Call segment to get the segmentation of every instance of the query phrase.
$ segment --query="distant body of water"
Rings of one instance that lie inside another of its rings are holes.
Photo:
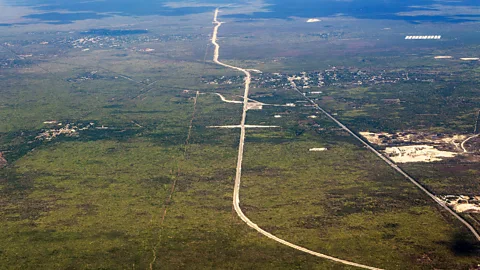
[[[479,0],[460,0],[456,1],[446,0],[333,0],[262,0],[258,0],[255,5],[264,6],[259,11],[249,14],[234,14],[228,16],[239,18],[274,18],[287,19],[293,16],[307,18],[335,16],[347,16],[362,19],[403,20],[414,23],[429,22],[448,22],[455,23],[476,20],[480,20],[480,13]],[[201,13],[210,11],[217,6],[251,5],[245,0],[234,0],[230,1],[220,0],[179,1],[169,0],[67,0],[63,1],[53,0],[0,0],[0,26],[11,25],[12,10],[21,9],[23,13],[19,12],[19,16],[31,23],[40,22],[54,24],[66,24],[81,20],[92,19],[99,19],[116,15],[127,16],[145,16],[149,15],[178,16]],[[2,21],[8,15],[11,21]],[[30,12],[25,14],[27,8]]]
[[[271,12],[256,13],[249,15],[237,15],[242,17],[271,18],[280,18],[285,19],[293,16],[307,18],[336,16],[341,15],[362,19],[401,20],[418,23],[421,22],[462,22],[480,19],[480,0],[373,0],[267,0],[271,5],[269,8]]]

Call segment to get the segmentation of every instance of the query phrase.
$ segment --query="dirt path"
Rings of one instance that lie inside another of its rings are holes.
[[[463,149],[464,153],[468,153],[468,151],[465,147],[465,143],[474,138],[480,136],[480,134],[475,134],[477,135],[474,135],[470,137],[469,137],[461,143],[461,148]]]
[[[248,97],[248,102],[249,100],[251,104],[257,104],[263,106],[271,106],[284,107],[287,105],[273,104],[269,104],[265,103],[249,98]],[[245,103],[243,101],[227,100],[223,95],[219,93],[214,93],[219,96],[223,102],[230,103],[241,104]],[[243,100],[243,96],[238,96],[241,97]],[[247,71],[249,71],[248,69]]]
[[[251,221],[243,212],[240,206],[239,192],[240,190],[242,165],[244,148],[245,134],[245,128],[246,115],[248,107],[248,97],[251,80],[251,75],[249,71],[245,69],[225,64],[219,61],[219,53],[220,47],[217,41],[218,30],[222,23],[217,20],[219,9],[217,8],[214,15],[214,21],[215,26],[213,32],[212,39],[212,43],[215,47],[213,61],[217,64],[229,68],[237,70],[245,74],[245,89],[243,99],[243,111],[240,126],[241,133],[239,143],[238,155],[233,196],[233,206],[238,216],[250,227],[254,229],[261,234],[277,242],[295,249],[315,256],[333,261],[347,265],[353,266],[366,269],[380,269],[373,267],[364,265],[344,260],[316,252],[294,244],[277,237],[262,229],[256,224]]]
[[[165,204],[163,210],[162,217],[160,221],[160,227],[162,227],[166,217],[167,213],[168,207],[171,203],[176,187],[178,179],[180,176],[180,170],[177,166],[177,172],[174,178],[170,191],[169,195],[165,201]],[[189,142],[191,136],[191,132],[196,113],[197,107],[197,101],[200,93],[196,90],[196,95],[194,98],[194,106],[190,123],[186,139],[184,145],[184,149],[183,158],[186,159],[188,158],[187,154],[187,150]],[[156,245],[152,249],[153,257],[148,269],[153,270],[153,266],[157,258],[156,254],[157,254],[156,248],[160,242],[161,233],[159,239]],[[177,163],[178,165],[178,160]]]
[[[478,125],[480,121],[480,109],[477,113],[477,118],[475,124],[474,130],[474,134],[477,134],[479,130],[478,129]]]
[[[168,205],[170,205],[173,195],[175,191],[177,180],[179,176],[179,170],[177,167],[177,172],[173,182],[171,188],[169,195],[165,201],[165,206],[164,204],[162,216],[160,222],[160,228],[163,228],[163,226],[166,216],[168,208]],[[161,232],[158,236],[158,238],[157,243],[153,246],[152,251],[152,260],[149,265],[149,270],[153,270],[153,266],[156,261],[157,257],[156,255],[157,253],[157,248],[160,243],[161,239]]]
[[[196,113],[197,107],[197,102],[200,92],[198,91],[196,91],[196,95],[194,98],[194,108],[192,114],[191,120],[189,126],[187,137],[184,146],[184,158],[187,158],[187,148],[189,144],[189,141],[191,136],[191,132]]]
[[[243,101],[227,100],[222,94],[216,93],[215,94],[220,97],[222,101],[228,103],[243,104]]]

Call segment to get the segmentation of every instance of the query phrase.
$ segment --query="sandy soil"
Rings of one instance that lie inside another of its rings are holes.
[[[390,135],[387,133],[381,132],[381,133],[363,132],[359,132],[359,134],[370,142],[370,143],[378,145],[383,145],[383,141],[379,136],[383,135],[384,136]]]
[[[467,137],[467,135],[461,135],[457,134],[449,135],[445,135],[439,136],[435,134],[420,133],[412,132],[405,132],[392,134],[383,132],[376,133],[368,132],[358,132],[371,143],[376,145],[391,146],[395,144],[415,143],[426,144],[433,144],[441,146],[444,148],[455,149],[462,152],[461,144]]]
[[[390,159],[397,163],[418,162],[429,162],[440,161],[444,158],[449,158],[454,157],[458,154],[456,152],[442,151],[437,149],[433,146],[429,145],[414,145],[410,146],[390,147],[385,148],[385,152]]]
[[[439,196],[440,199],[444,201],[450,207],[455,211],[458,213],[480,213],[480,196],[476,196],[454,195],[445,195],[443,196]]]
[[[461,213],[480,213],[480,207],[479,205],[467,203],[462,203],[464,204],[457,204],[453,206],[453,208],[456,212]]]
[[[469,152],[466,147],[465,144],[469,141],[475,138],[480,136],[480,134],[475,134],[477,135],[474,135],[470,137],[469,137],[463,141],[460,145],[464,152],[467,153]]]

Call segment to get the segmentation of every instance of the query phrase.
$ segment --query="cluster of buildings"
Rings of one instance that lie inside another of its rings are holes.
[[[416,78],[409,78],[408,73],[399,71],[393,72],[380,71],[375,73],[365,71],[354,68],[339,68],[333,67],[324,71],[308,72],[303,72],[291,75],[284,75],[276,73],[272,74],[265,73],[260,75],[258,78],[253,78],[254,82],[261,87],[274,88],[290,86],[289,79],[294,80],[297,87],[301,89],[318,88],[326,86],[349,86],[368,85],[394,83],[411,80]],[[322,92],[313,90],[312,94],[319,94]]]
[[[61,135],[71,136],[75,134],[77,131],[77,127],[69,124],[66,125],[58,129],[50,129],[43,132],[36,136],[35,139],[40,140],[45,140],[49,141]],[[54,121],[50,121],[48,122],[52,122]],[[58,124],[61,125],[61,124],[62,123]]]
[[[85,125],[83,124],[68,124],[64,125],[54,120],[52,121],[46,121],[42,123],[56,126],[56,128],[52,128],[44,131],[35,137],[36,140],[41,140],[50,141],[55,138],[62,135],[65,136],[70,137],[78,135],[79,131],[87,130],[92,128],[99,129],[108,129],[108,127],[100,126],[102,127],[95,127],[95,123],[89,123]]]
[[[263,73],[256,75],[252,77],[252,82],[257,88],[280,89],[291,88],[291,81],[294,81],[296,85],[299,89],[311,89],[311,91],[307,90],[309,94],[323,94],[318,88],[330,86],[351,87],[366,85],[393,84],[405,81],[428,82],[433,82],[438,74],[431,73],[414,73],[413,75],[401,70],[397,71],[375,70],[371,71],[361,70],[357,68],[341,67],[334,67],[321,71],[300,72],[295,74]],[[203,78],[204,83],[216,85],[226,85],[243,84],[244,77],[239,75],[237,76],[223,76],[219,77],[213,76]],[[386,99],[382,101],[387,104],[397,104],[402,101],[396,98],[392,99]]]

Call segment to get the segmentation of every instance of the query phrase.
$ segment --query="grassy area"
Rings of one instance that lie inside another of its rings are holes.
[[[467,268],[477,260],[476,256],[459,256],[459,252],[455,247],[460,235],[465,232],[460,225],[441,213],[430,200],[421,194],[408,182],[364,149],[341,140],[335,142],[332,138],[312,138],[305,135],[301,137],[282,144],[254,143],[247,145],[242,196],[242,203],[247,215],[257,224],[278,236],[311,249],[354,261],[389,269],[429,269],[439,267],[455,269]],[[311,147],[326,147],[330,150],[323,152],[307,152]]]

